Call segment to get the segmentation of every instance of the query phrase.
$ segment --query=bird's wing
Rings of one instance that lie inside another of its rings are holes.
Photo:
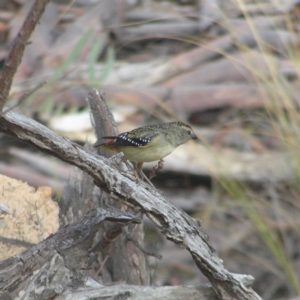
[[[126,145],[131,146],[135,146],[145,148],[151,147],[151,146],[155,140],[155,139],[159,138],[159,134],[155,133],[151,131],[140,131],[139,128],[137,129],[132,131],[125,134],[122,138],[126,144]]]
[[[133,131],[127,132],[122,133],[117,136],[110,136],[102,137],[102,139],[110,139],[110,141],[95,144],[95,146],[101,146],[120,147],[143,147],[143,148],[148,146],[153,139],[159,135],[155,134],[154,134],[150,132],[142,132],[134,130]]]

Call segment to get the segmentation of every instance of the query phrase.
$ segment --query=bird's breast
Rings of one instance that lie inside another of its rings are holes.
[[[150,162],[157,161],[163,158],[168,155],[175,149],[173,146],[169,145],[165,145],[164,147],[159,147],[156,149],[152,149],[151,147],[143,149],[143,147],[124,147],[120,150],[123,152],[126,159],[135,162]]]

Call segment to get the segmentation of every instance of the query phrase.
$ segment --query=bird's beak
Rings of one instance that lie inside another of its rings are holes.
[[[193,133],[192,132],[191,137],[193,140],[197,140],[199,138]]]

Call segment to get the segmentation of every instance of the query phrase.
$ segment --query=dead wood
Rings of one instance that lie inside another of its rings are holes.
[[[202,85],[182,86],[175,85],[171,87],[158,86],[139,89],[138,91],[116,86],[104,86],[108,97],[112,98],[120,105],[128,104],[141,108],[143,105],[145,110],[152,110],[157,107],[168,108],[177,115],[181,116],[181,119],[185,119],[193,113],[214,109],[222,109],[230,107],[241,109],[251,109],[264,108],[269,105],[272,106],[272,96],[275,86],[270,83],[268,86],[263,84],[258,87],[247,83],[230,83]],[[298,98],[300,87],[296,84],[288,86],[288,92],[291,98],[294,102],[296,106],[300,106],[300,103]],[[283,108],[288,108],[288,104],[284,103],[278,103]]]
[[[97,185],[107,192],[110,198],[125,203],[138,211],[144,212],[155,225],[171,240],[187,249],[193,257],[197,265],[212,283],[217,294],[222,299],[261,299],[250,287],[253,280],[251,276],[233,274],[227,271],[213,249],[208,242],[206,236],[199,230],[199,224],[165,200],[158,192],[142,183],[135,182],[129,174],[125,174],[119,171],[113,161],[99,157],[66,139],[56,135],[45,127],[25,117],[9,111],[4,117],[0,118],[0,130],[6,133],[28,142],[62,160],[78,167],[91,176]],[[37,295],[45,299],[54,297],[65,291],[67,285],[76,288],[85,284],[88,278],[85,270],[89,268],[89,264],[93,259],[97,252],[102,252],[121,232],[121,226],[114,227],[109,231],[105,232],[110,235],[93,246],[93,240],[102,220],[120,221],[120,218],[109,214],[106,219],[98,216],[103,212],[99,209],[93,209],[83,220],[65,228],[29,250],[6,261],[2,262],[2,289],[6,292],[12,291],[24,299]],[[3,106],[7,98],[13,76],[19,63],[19,61],[12,72],[4,72],[10,80],[1,80],[6,85],[4,100],[1,104]],[[135,218],[129,221],[138,222]],[[91,221],[93,226],[88,226]],[[92,215],[96,213],[96,219]],[[24,49],[16,54],[22,53]],[[121,213],[122,219],[125,215]]]
[[[159,287],[143,286],[125,285],[119,285],[100,287],[89,287],[83,288],[77,291],[67,291],[54,300],[68,300],[72,299],[81,300],[89,300],[96,299],[100,300],[115,299],[138,300],[142,299],[145,300],[159,300],[163,299],[174,300],[182,299],[195,300],[216,300],[218,299],[212,289],[208,285],[190,286],[171,286]]]
[[[21,59],[30,36],[39,20],[42,15],[49,0],[37,0],[33,5],[22,27],[14,41],[12,45],[5,63],[1,74],[0,81],[0,110],[1,112],[8,98],[13,79],[14,76],[18,67],[21,62]]]
[[[142,285],[150,285],[150,273],[148,269],[147,256],[143,250],[144,236],[144,232],[142,223],[137,225],[129,226],[120,233],[120,238],[116,240],[108,251],[101,251],[97,256],[100,266],[97,270],[101,270],[102,280],[105,284],[110,284],[117,282],[124,281],[129,284]],[[99,95],[96,91],[92,91],[87,99],[90,110],[90,115],[97,139],[100,140],[102,136],[118,135],[118,131],[116,123],[111,113],[108,108],[103,94]],[[114,206],[121,210],[125,210],[130,213],[135,214],[134,210],[127,208],[121,203],[112,200],[109,194],[102,190],[99,191],[98,188],[88,188],[85,198],[92,199],[92,193],[98,195],[96,203],[94,205],[102,207],[107,207]],[[107,232],[118,232],[119,228],[118,224],[106,224],[98,234],[107,234]],[[100,156],[109,157],[116,153],[102,149],[98,147],[97,150]],[[83,173],[83,177],[88,186],[94,185],[91,177]],[[141,247],[136,247],[133,242],[129,240],[130,236]],[[99,245],[94,246],[96,252]],[[83,186],[82,190],[86,190]]]
[[[194,70],[172,78],[164,82],[163,85],[168,87],[179,86],[188,86],[232,82],[247,82],[256,83],[258,78],[266,81],[272,77],[274,70],[283,76],[297,76],[295,67],[288,75],[287,72],[282,73],[285,65],[282,60],[270,54],[265,54],[264,58],[257,50],[250,50],[235,55],[234,57],[226,57],[201,66]]]
[[[200,229],[199,223],[177,208],[169,202],[156,190],[141,182],[135,182],[130,174],[122,173],[117,170],[113,166],[112,161],[88,152],[78,145],[61,136],[56,135],[44,126],[24,116],[11,112],[0,119],[0,131],[15,136],[24,141],[30,142],[39,148],[75,166],[88,173],[95,181],[96,185],[107,191],[113,199],[123,202],[139,211],[142,211],[160,230],[166,237],[189,251],[198,267],[202,272],[211,282],[215,291],[220,299],[261,299],[250,287],[254,279],[252,276],[231,273],[223,267],[223,262],[209,243],[207,237]],[[71,256],[69,259],[75,264]]]
[[[210,147],[207,148],[200,145],[193,151],[187,151],[184,146],[174,152],[172,155],[165,158],[165,162],[166,170],[181,173],[185,172],[196,175],[205,176],[212,174],[217,178],[227,178],[239,181],[256,183],[260,184],[265,183],[292,182],[295,178],[296,173],[293,164],[293,156],[288,153],[282,152],[248,153],[243,153],[229,149],[214,149]]]
[[[195,35],[200,33],[200,29],[199,24],[197,21],[183,20],[179,22],[177,21],[170,21],[166,23],[161,23],[143,24],[143,25],[126,28],[122,30],[122,36],[119,37],[118,41],[121,45],[140,39],[151,39],[160,38],[173,37],[186,36],[184,37]]]
[[[141,220],[129,214],[112,209],[105,210],[101,208],[97,208],[92,210],[80,221],[71,225],[67,226],[30,249],[22,253],[8,259],[0,262],[0,290],[3,292],[9,292],[12,299],[16,299],[20,292],[19,299],[50,299],[62,293],[68,285],[74,288],[84,285],[88,277],[89,261],[93,255],[92,248],[94,238],[104,221],[118,223],[120,227],[132,223],[139,223]],[[102,247],[100,251],[104,250],[108,243],[102,243]]]

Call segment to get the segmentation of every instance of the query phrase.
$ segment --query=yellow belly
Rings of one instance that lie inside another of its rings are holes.
[[[135,162],[150,162],[157,161],[163,158],[171,153],[175,148],[172,146],[165,146],[161,148],[159,146],[158,149],[154,150],[150,147],[145,149],[133,147],[123,147],[121,151],[119,152],[123,152],[126,159]]]

